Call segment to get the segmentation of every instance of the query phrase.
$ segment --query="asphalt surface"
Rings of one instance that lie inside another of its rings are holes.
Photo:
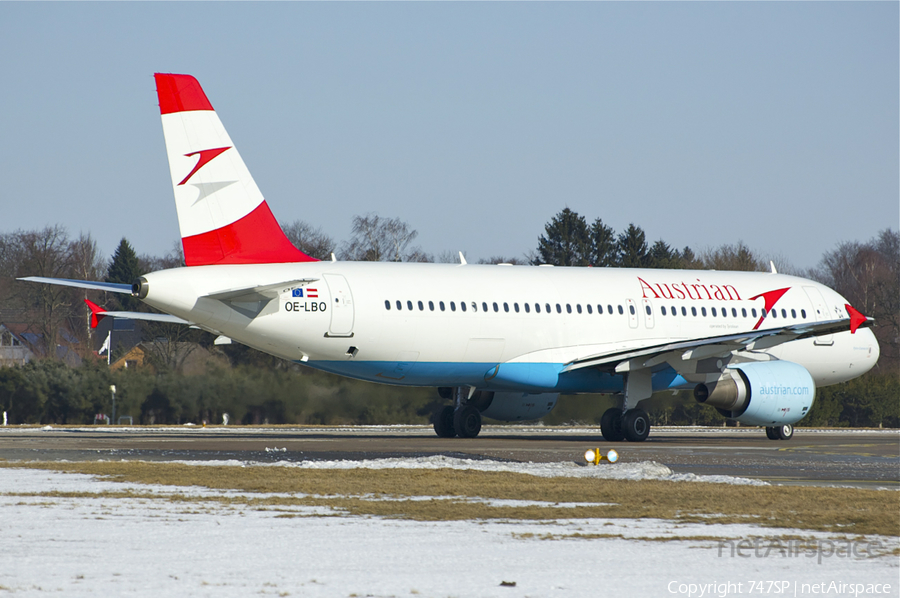
[[[586,448],[617,449],[622,462],[656,461],[679,473],[740,476],[787,484],[841,485],[900,489],[900,430],[843,431],[798,429],[790,441],[769,441],[761,429],[654,428],[649,439],[641,443],[605,443],[598,428],[574,427],[487,426],[476,439],[441,439],[425,426],[293,427],[100,427],[0,428],[0,460],[94,460],[98,459],[283,461],[363,459],[441,455],[463,458],[542,462],[580,461]]]

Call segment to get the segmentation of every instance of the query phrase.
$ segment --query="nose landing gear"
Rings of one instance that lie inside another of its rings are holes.
[[[789,424],[773,427],[766,427],[766,435],[771,440],[788,440],[792,438],[793,434],[793,426]]]

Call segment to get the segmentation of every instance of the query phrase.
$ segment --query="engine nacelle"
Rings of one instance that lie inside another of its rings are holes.
[[[714,407],[724,416],[749,425],[772,426],[796,423],[807,415],[815,399],[815,383],[810,373],[803,367],[795,363],[786,361],[771,361],[739,364],[729,367],[719,380],[712,384],[699,384],[694,390],[695,399],[699,402]]]
[[[479,391],[478,406],[483,416],[503,421],[523,421],[539,419],[549,413],[556,406],[559,394],[532,394],[521,392],[498,392]]]

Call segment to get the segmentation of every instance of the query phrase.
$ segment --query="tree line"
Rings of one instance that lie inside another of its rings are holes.
[[[152,369],[111,371],[92,354],[95,343],[83,299],[88,298],[110,309],[139,310],[148,308],[127,295],[17,282],[15,278],[29,275],[129,283],[144,273],[184,265],[179,242],[163,256],[138,255],[127,240],[123,238],[111,259],[105,260],[89,233],[71,237],[64,227],[54,226],[38,230],[0,234],[0,315],[27,324],[45,340],[46,349],[25,367],[0,367],[0,405],[15,423],[89,423],[97,412],[109,412],[109,384],[121,389],[119,413],[144,423],[218,422],[227,411],[235,423],[426,423],[436,403],[434,390],[388,387],[334,377],[236,345],[215,347],[211,335],[182,326],[144,322],[144,338],[166,340],[146,344]],[[900,272],[900,233],[887,228],[866,242],[842,242],[824,255],[817,267],[793,273],[823,282],[845,296],[852,305],[874,318],[882,355],[875,369],[857,380],[818,390],[814,408],[801,425],[900,426]],[[564,266],[679,268],[768,271],[768,256],[759,256],[742,242],[694,251],[689,246],[677,250],[661,239],[649,244],[645,231],[634,223],[618,233],[599,218],[592,222],[566,207],[547,222],[535,248],[518,257],[492,256],[481,263],[550,264]],[[299,220],[282,226],[290,240],[302,251],[321,260],[334,253],[344,260],[391,261],[458,261],[449,251],[434,258],[414,243],[418,233],[403,220],[372,215],[354,216],[351,238],[340,244],[321,230]],[[673,397],[652,397],[646,410],[655,424],[724,424],[717,411],[697,405],[687,392]],[[578,422],[595,423],[613,398],[587,395],[562,399],[556,410],[543,419],[547,423]],[[187,355],[196,350],[220,355],[220,365],[188,376],[181,369]],[[80,368],[64,367],[56,350],[62,330],[80,347],[84,360]],[[782,258],[775,258],[780,272],[793,270]]]

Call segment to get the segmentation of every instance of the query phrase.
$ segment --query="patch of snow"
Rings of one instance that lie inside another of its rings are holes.
[[[832,556],[821,561],[803,556],[733,556],[714,539],[773,539],[791,535],[828,541],[829,535],[801,530],[762,528],[747,524],[678,524],[664,520],[568,519],[549,521],[457,521],[423,522],[343,515],[323,517],[315,515],[333,513],[290,507],[253,507],[226,501],[190,502],[124,497],[0,496],[0,586],[13,594],[81,596],[129,595],[140,598],[167,595],[247,596],[252,594],[320,597],[343,596],[391,596],[521,598],[525,596],[566,597],[678,595],[679,584],[741,583],[745,595],[752,580],[787,581],[792,589],[803,583],[891,584],[889,595],[897,596],[898,563],[895,557],[860,558]],[[0,487],[5,493],[98,492],[148,487],[94,479],[90,476],[24,469],[0,469]],[[876,537],[888,550],[898,547],[897,537]],[[500,586],[503,581],[515,582],[515,587]]]
[[[566,477],[629,480],[655,480],[716,483],[763,486],[770,484],[760,480],[722,475],[677,474],[665,465],[653,461],[592,465],[583,465],[572,462],[538,463],[530,462],[509,462],[484,459],[466,459],[437,455],[431,456],[375,459],[367,460],[281,461],[270,463],[231,460],[219,461],[172,461],[189,465],[292,467],[303,469],[373,469],[448,469],[519,473],[543,477]]]

